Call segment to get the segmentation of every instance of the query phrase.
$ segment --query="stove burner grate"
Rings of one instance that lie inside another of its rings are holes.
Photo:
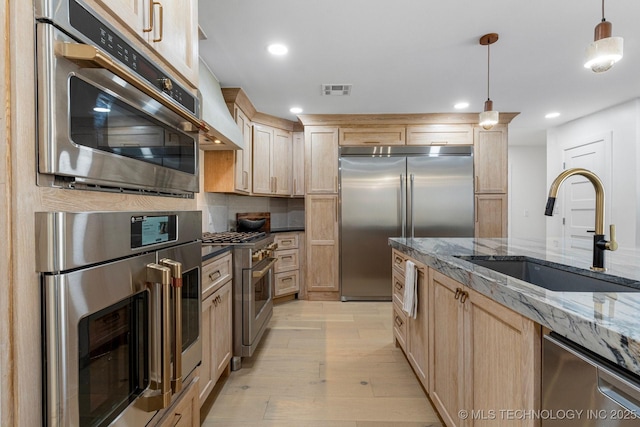
[[[206,244],[220,244],[247,243],[267,236],[265,232],[256,232],[215,232],[217,233],[207,232],[203,233],[202,242]]]

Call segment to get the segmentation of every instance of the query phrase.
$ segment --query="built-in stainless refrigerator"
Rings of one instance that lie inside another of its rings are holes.
[[[341,147],[339,160],[340,166],[340,283],[342,300],[391,300],[391,251],[388,241],[388,237],[474,237],[474,226],[473,149],[469,146],[437,146],[423,147],[401,146],[377,146],[373,147]]]

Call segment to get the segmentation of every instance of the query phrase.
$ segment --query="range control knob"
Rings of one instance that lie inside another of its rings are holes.
[[[159,80],[160,84],[163,91],[170,91],[173,89],[173,85],[171,80],[168,78],[162,78],[160,79]]]

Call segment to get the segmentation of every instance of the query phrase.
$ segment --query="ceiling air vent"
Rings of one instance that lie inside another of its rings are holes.
[[[352,88],[352,84],[322,84],[322,95],[331,96],[349,96]]]

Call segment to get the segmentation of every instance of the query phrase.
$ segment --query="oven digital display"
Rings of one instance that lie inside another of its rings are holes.
[[[142,247],[176,240],[176,224],[177,220],[175,215],[163,215],[159,216],[135,216],[131,217],[131,248],[134,249]]]

